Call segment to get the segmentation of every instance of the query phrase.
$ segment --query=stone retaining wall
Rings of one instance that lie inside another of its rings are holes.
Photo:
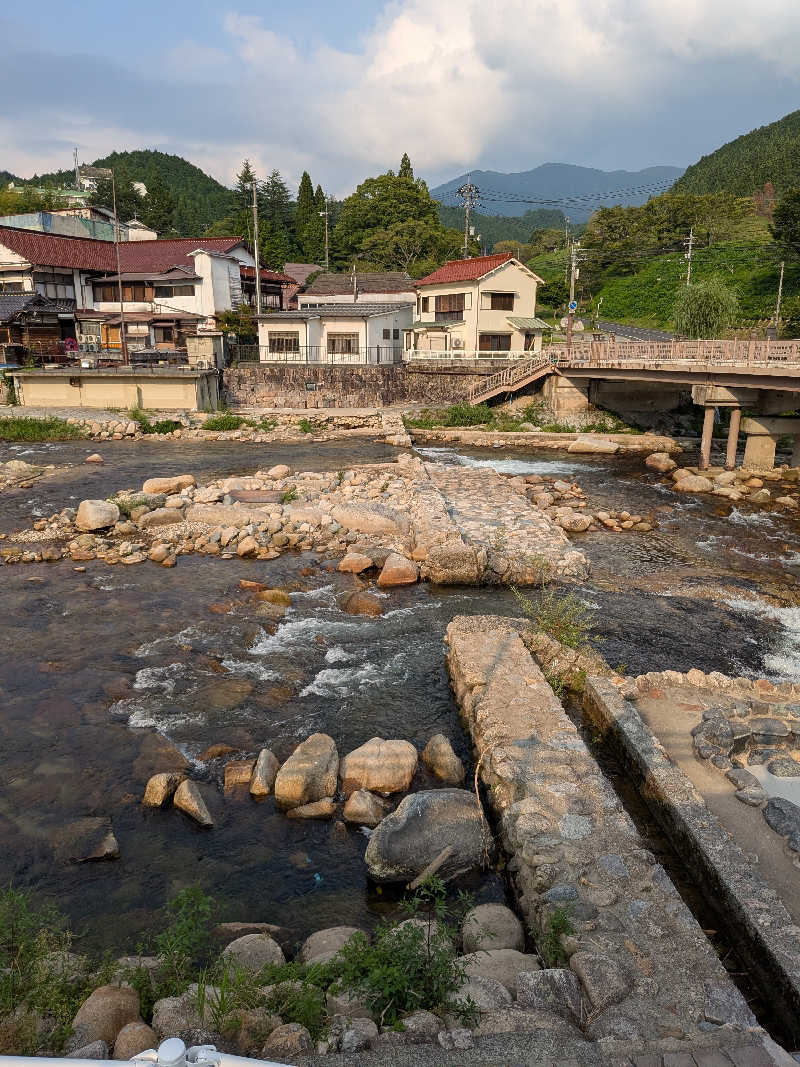
[[[665,1051],[679,1051],[714,1034],[718,1046],[744,1031],[763,1035],[739,990],[734,985],[663,868],[643,845],[633,824],[519,636],[517,622],[494,617],[458,617],[447,627],[448,663],[452,686],[476,749],[478,770],[488,792],[521,908],[541,952],[555,954],[558,965],[578,976],[586,1010],[582,1029],[604,1054],[642,1042]],[[566,929],[553,925],[566,910],[571,929]]]
[[[727,924],[736,935],[736,946],[776,1007],[780,1006],[788,1030],[800,1043],[800,932],[775,892],[769,888],[747,857],[715,818],[692,783],[673,762],[631,703],[626,701],[609,679],[587,677],[584,696],[585,712],[605,731],[609,731],[640,786],[641,794],[695,876],[709,900],[718,902]]]

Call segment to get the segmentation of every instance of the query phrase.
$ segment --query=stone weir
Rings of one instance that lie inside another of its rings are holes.
[[[764,1033],[666,873],[640,839],[634,825],[524,644],[517,621],[492,617],[456,617],[447,628],[448,666],[454,692],[475,746],[477,771],[486,787],[521,910],[541,956],[550,968],[521,979],[513,1028],[528,1029],[537,1031],[536,1012],[556,1012],[570,1021],[574,1036],[569,1053],[576,1063],[709,1064],[789,1062]],[[774,1061],[765,1046],[778,1053]]]

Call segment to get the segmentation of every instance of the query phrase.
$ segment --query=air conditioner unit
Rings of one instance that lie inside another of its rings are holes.
[[[464,345],[464,341],[462,338],[454,337],[452,340],[452,347],[455,349],[463,349]]]

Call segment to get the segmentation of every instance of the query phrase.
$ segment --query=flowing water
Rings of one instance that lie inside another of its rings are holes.
[[[358,581],[311,554],[286,555],[270,563],[185,557],[174,570],[89,563],[82,573],[68,563],[3,568],[4,646],[0,675],[0,870],[17,884],[34,887],[58,902],[92,945],[131,950],[137,937],[159,921],[163,903],[184,885],[200,885],[218,899],[225,918],[279,922],[298,938],[327,925],[371,923],[392,904],[392,894],[369,888],[364,875],[365,834],[351,827],[344,833],[328,823],[293,821],[242,794],[225,798],[218,788],[224,760],[199,765],[196,757],[210,743],[223,742],[250,754],[266,744],[283,760],[300,739],[317,730],[332,734],[342,754],[374,735],[406,738],[421,748],[434,732],[446,733],[467,765],[470,755],[446,678],[442,640],[449,619],[463,613],[519,614],[516,601],[506,590],[440,589],[422,585],[384,595],[385,615],[376,619],[347,615],[341,605]],[[577,592],[594,611],[596,644],[612,664],[624,663],[630,673],[667,668],[784,675],[795,669],[800,620],[791,600],[800,580],[800,530],[792,519],[720,507],[715,500],[679,497],[644,473],[641,461],[561,460],[551,455],[425,449],[426,458],[446,463],[491,464],[500,470],[576,478],[593,505],[653,513],[662,525],[650,535],[593,533],[574,538],[593,563],[593,576]],[[120,442],[104,446],[105,467],[84,466],[86,444],[4,447],[0,457],[68,465],[66,475],[0,497],[0,523],[12,529],[86,496],[104,496],[156,474],[192,472],[201,480],[262,468],[281,460],[298,469],[336,469],[393,455],[393,450],[366,442],[266,446]],[[175,811],[145,812],[139,801],[144,783],[169,755],[168,744],[177,746],[203,779],[217,826],[203,832]],[[114,862],[64,866],[54,860],[52,847],[64,826],[85,815],[111,815],[122,856]],[[243,576],[292,590],[292,606],[279,621],[265,616],[237,588]],[[505,890],[499,875],[489,872],[470,883],[479,900],[501,899]]]

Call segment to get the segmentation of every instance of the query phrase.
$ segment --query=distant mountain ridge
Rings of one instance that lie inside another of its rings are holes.
[[[546,163],[527,171],[512,173],[477,170],[470,173],[470,181],[485,194],[478,209],[490,215],[519,216],[536,207],[548,207],[561,211],[575,222],[586,222],[596,207],[617,205],[630,206],[644,203],[653,195],[665,191],[667,182],[673,182],[684,173],[683,168],[671,166],[655,166],[636,171],[617,170],[607,171],[570,164]],[[621,196],[600,201],[541,204],[514,203],[503,199],[503,195],[514,194],[532,199],[558,201],[564,197],[613,192],[618,189],[627,191]],[[454,192],[467,180],[467,175],[463,174],[431,189],[431,195],[445,204],[455,204]],[[660,183],[658,188],[650,188]]]
[[[701,194],[725,191],[740,196],[749,196],[768,182],[772,182],[778,195],[800,185],[800,109],[772,123],[755,129],[723,145],[688,168],[683,176],[676,184],[676,191]]]

